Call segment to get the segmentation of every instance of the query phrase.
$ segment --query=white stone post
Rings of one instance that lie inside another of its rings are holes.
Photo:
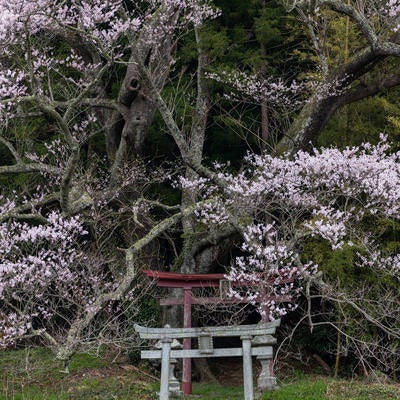
[[[169,375],[170,361],[170,355],[171,345],[172,339],[168,338],[163,338],[161,341],[162,349],[161,370],[160,393],[159,400],[169,400],[169,381],[170,373]]]
[[[243,370],[244,400],[254,400],[253,378],[252,359],[251,348],[251,344],[252,336],[248,335],[244,335],[246,336],[241,336],[243,353]]]

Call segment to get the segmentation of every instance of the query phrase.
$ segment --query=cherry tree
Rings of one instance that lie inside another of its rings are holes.
[[[58,357],[66,362],[86,338],[97,333],[93,326],[109,307],[114,308],[125,299],[137,300],[141,291],[133,292],[137,282],[137,257],[144,247],[180,219],[180,214],[164,219],[158,224],[146,219],[151,203],[126,195],[134,190],[140,195],[146,186],[165,179],[166,171],[148,170],[134,156],[127,165],[128,156],[139,152],[157,105],[151,99],[151,90],[161,91],[169,72],[177,39],[191,26],[198,26],[203,20],[218,15],[214,8],[202,1],[151,1],[146,4],[131,4],[126,7],[122,1],[81,1],[63,2],[22,0],[14,3],[0,2],[1,29],[0,44],[2,50],[0,78],[0,118],[2,129],[0,141],[13,161],[0,167],[2,175],[26,174],[35,178],[26,183],[22,193],[5,191],[2,198],[1,215],[2,260],[1,271],[2,345],[6,346],[26,337],[41,336],[54,348]],[[137,233],[125,243],[125,262],[109,255],[110,246],[107,239],[113,236],[118,219],[113,212],[117,203],[120,215],[133,214],[133,225],[144,231],[139,240]],[[83,152],[98,133],[105,134],[109,166],[105,174],[105,162],[96,157],[85,163]],[[15,133],[32,118],[42,120],[42,125],[34,129],[40,143],[19,142]],[[108,80],[121,65],[125,70],[125,77],[113,99]],[[146,79],[141,79],[142,67],[146,68]],[[152,84],[150,89],[146,85],[148,77]],[[141,214],[142,222],[136,216]]]
[[[97,335],[96,324],[109,309],[111,313],[124,302],[137,300],[139,291],[135,290],[141,265],[148,263],[148,249],[161,237],[170,243],[181,272],[206,271],[213,264],[213,250],[224,240],[241,237],[240,248],[242,255],[235,260],[228,275],[230,280],[251,282],[256,289],[248,293],[231,293],[252,298],[271,319],[296,307],[296,293],[319,272],[317,262],[301,258],[301,243],[313,235],[328,241],[334,250],[346,246],[357,246],[361,265],[379,266],[397,276],[398,255],[379,252],[373,240],[373,233],[361,228],[367,215],[398,219],[398,154],[388,155],[385,141],[374,147],[367,144],[359,148],[314,150],[313,154],[297,152],[298,148],[316,136],[337,105],[349,97],[356,98],[362,90],[346,89],[364,73],[390,54],[397,55],[398,2],[387,3],[384,22],[393,36],[368,40],[365,48],[342,68],[329,70],[312,88],[294,82],[284,86],[283,80],[259,82],[257,78],[236,74],[241,80],[235,89],[260,101],[267,100],[278,109],[297,113],[289,139],[282,139],[281,148],[292,151],[293,157],[249,154],[240,173],[230,173],[221,165],[210,166],[203,161],[208,118],[212,104],[209,86],[211,61],[203,42],[201,25],[220,14],[209,2],[197,0],[152,0],[147,2],[18,0],[13,2],[0,1],[0,47],[0,142],[9,159],[0,166],[0,175],[25,177],[17,192],[5,189],[0,208],[1,233],[0,298],[2,345],[12,344],[22,338],[38,335],[54,346],[59,357],[67,362],[85,338]],[[190,123],[182,124],[163,92],[174,66],[179,40],[189,29],[193,29],[197,50],[196,91]],[[176,171],[142,161],[143,145],[157,109],[176,146],[179,158],[181,201],[174,204],[164,204],[150,195],[148,188],[156,183],[169,184]],[[322,1],[319,7],[328,7],[353,19],[368,39],[372,34],[372,15],[355,11],[357,6]],[[104,136],[105,160],[97,153],[86,151]],[[169,235],[180,224],[183,235],[183,245]],[[271,302],[271,296],[292,297],[292,302],[277,304]],[[318,15],[319,8],[309,6],[309,15]],[[379,89],[370,87],[365,96],[374,93]],[[396,86],[395,80],[378,88]],[[310,5],[297,3],[299,11]]]

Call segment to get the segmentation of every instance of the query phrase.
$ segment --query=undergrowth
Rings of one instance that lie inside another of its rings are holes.
[[[64,374],[60,365],[49,350],[36,348],[23,350],[5,351],[0,352],[0,400],[153,400],[157,399],[158,379],[136,367],[123,362],[115,363],[106,358],[102,358],[84,354],[78,355],[72,360],[69,374]],[[276,391],[264,393],[259,400],[400,400],[400,386],[393,384],[368,384],[360,381],[338,380],[318,375],[299,374],[296,378],[287,382],[279,380],[279,387]],[[229,387],[216,384],[194,383],[193,388],[193,394],[189,399],[208,400],[243,400],[243,394],[242,386]]]

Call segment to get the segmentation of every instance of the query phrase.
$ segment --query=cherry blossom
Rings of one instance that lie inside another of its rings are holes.
[[[341,150],[334,148],[315,149],[313,154],[300,151],[291,158],[287,156],[275,157],[267,154],[259,155],[250,154],[247,158],[247,168],[236,174],[224,172],[222,165],[216,176],[225,183],[223,188],[215,186],[212,179],[208,180],[209,189],[205,188],[206,183],[203,178],[199,187],[201,196],[207,201],[196,213],[198,219],[208,227],[233,224],[241,229],[243,240],[241,248],[244,255],[236,258],[227,277],[234,283],[232,295],[259,303],[261,313],[269,312],[269,318],[282,315],[296,306],[295,298],[301,287],[301,280],[317,273],[318,265],[312,260],[303,259],[300,251],[302,240],[311,237],[317,237],[329,242],[333,250],[357,244],[359,248],[365,248],[365,253],[362,257],[362,265],[379,265],[381,269],[398,273],[398,253],[367,257],[373,243],[369,238],[373,237],[373,232],[368,232],[361,223],[366,217],[400,219],[400,152],[389,154],[390,147],[383,135],[377,145],[366,144]],[[242,282],[254,287],[245,293],[234,285]],[[286,305],[270,300],[281,296]],[[270,223],[261,222],[259,218],[270,219]],[[186,187],[197,184],[184,181]],[[292,302],[284,296],[291,296]]]
[[[219,73],[208,73],[207,77],[217,82],[221,82],[230,86],[233,90],[225,94],[225,97],[235,100],[236,99],[243,100],[243,94],[253,102],[259,103],[266,101],[274,107],[280,107],[286,109],[294,110],[298,108],[304,103],[303,96],[307,89],[305,84],[294,81],[288,84],[281,79],[274,79],[271,77],[263,78],[254,74],[248,74],[238,71],[223,71]]]
[[[31,333],[32,329],[37,330],[46,329],[53,317],[57,318],[61,317],[62,313],[66,313],[64,317],[79,304],[88,302],[93,294],[95,286],[100,284],[100,277],[85,267],[83,254],[79,249],[78,241],[82,239],[87,233],[78,217],[65,218],[56,212],[52,212],[47,216],[48,224],[31,225],[25,222],[12,221],[0,223],[0,300],[2,304],[0,323],[0,346],[6,346]],[[2,213],[7,212],[10,208],[10,202],[2,198]]]

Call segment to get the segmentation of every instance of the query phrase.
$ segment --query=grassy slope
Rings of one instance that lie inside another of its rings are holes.
[[[61,373],[61,365],[54,358],[52,353],[45,349],[32,349],[4,352],[0,352],[0,400],[6,400],[11,399],[20,400],[81,400],[85,399],[98,400],[142,399],[146,400],[155,399],[155,381],[145,376],[129,365],[113,364],[107,360],[87,355],[77,355],[72,361],[70,367],[70,374]]]
[[[33,349],[4,352],[0,352],[0,400],[65,400],[81,400],[85,399],[96,400],[156,400],[157,384],[155,380],[132,366],[120,364],[114,364],[107,360],[85,355],[79,355],[72,361],[69,376],[60,372],[61,366],[55,361],[50,351],[43,349]],[[298,378],[293,382],[287,384],[281,383],[279,390],[264,394],[261,400],[400,400],[400,387],[393,385],[368,385],[355,381],[351,382],[315,376],[316,377],[305,376]],[[224,387],[213,384],[194,384],[194,398],[201,400],[239,400],[243,399],[242,387]]]
[[[400,387],[392,385],[369,385],[361,382],[355,381],[336,380],[324,377],[306,377],[288,385],[284,385],[278,390],[270,394],[264,394],[261,400],[353,400],[400,400]]]

